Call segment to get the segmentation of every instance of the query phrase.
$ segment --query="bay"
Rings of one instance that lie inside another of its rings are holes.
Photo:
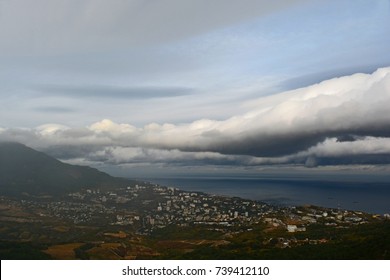
[[[386,177],[380,178],[369,176],[359,176],[341,177],[333,176],[318,177],[286,176],[278,177],[274,176],[256,177],[178,177],[152,178],[147,181],[165,186],[176,187],[183,190],[204,192],[210,194],[214,194],[228,196],[233,196],[266,202],[272,204],[288,206],[304,205],[308,204],[331,208],[335,208],[353,210],[379,214],[390,213],[390,180]]]

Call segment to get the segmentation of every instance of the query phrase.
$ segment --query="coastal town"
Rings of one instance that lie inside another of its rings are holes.
[[[45,246],[52,245],[42,251],[55,259],[95,258],[99,259],[170,258],[180,254],[188,254],[204,247],[217,248],[221,252],[245,236],[252,242],[241,250],[246,250],[246,254],[258,246],[270,249],[298,248],[304,245],[314,246],[340,241],[337,233],[367,225],[386,222],[390,218],[388,214],[380,215],[342,209],[331,209],[311,205],[289,206],[271,205],[260,201],[181,190],[174,187],[167,187],[145,182],[139,182],[125,187],[107,189],[86,187],[78,191],[68,193],[60,197],[55,197],[47,195],[35,196],[24,194],[22,198],[0,197],[0,239],[4,242],[31,242]]]
[[[165,227],[172,224],[184,227],[194,225],[203,225],[216,227],[227,232],[238,228],[250,230],[252,225],[263,223],[267,224],[270,228],[283,228],[289,232],[305,231],[308,225],[318,223],[331,227],[347,227],[353,225],[368,223],[371,219],[384,219],[389,218],[388,214],[382,215],[374,215],[356,211],[351,211],[340,209],[331,209],[313,206],[283,207],[236,197],[217,196],[199,192],[184,191],[173,187],[165,187],[148,183],[141,184],[105,191],[98,189],[86,188],[81,191],[70,193],[60,200],[26,198],[20,201],[20,206],[35,214],[35,219],[47,217],[53,217],[80,225],[100,225],[105,224],[123,226],[127,226],[135,230],[140,234],[149,234],[156,229]],[[7,203],[12,204],[18,203],[2,197],[1,202],[4,208]]]

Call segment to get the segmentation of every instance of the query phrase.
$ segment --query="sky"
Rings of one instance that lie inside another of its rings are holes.
[[[91,165],[116,175],[131,176],[170,173],[256,171],[269,167],[300,167],[312,170],[324,166],[382,168],[390,163],[390,13],[390,0],[329,0],[325,1],[285,0],[266,1],[256,0],[162,0],[158,1],[124,0],[0,0],[0,140],[20,142],[70,163]]]

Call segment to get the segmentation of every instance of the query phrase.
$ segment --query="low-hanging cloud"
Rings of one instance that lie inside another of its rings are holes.
[[[381,159],[386,162],[390,153],[390,117],[388,110],[390,103],[390,67],[379,69],[371,74],[358,74],[332,79],[311,86],[258,99],[252,102],[250,111],[242,115],[238,115],[222,121],[204,119],[182,124],[164,124],[152,123],[140,128],[126,123],[121,124],[105,119],[83,128],[72,128],[60,125],[48,124],[32,129],[3,128],[0,132],[1,140],[18,141],[48,152],[59,158],[68,160],[77,159],[84,159],[89,162],[97,162],[110,164],[145,163],[197,165],[198,164],[251,166],[269,164],[320,164],[322,159],[337,159],[332,162],[353,163],[354,159],[369,163],[372,158],[376,164]],[[361,160],[365,155],[368,160]]]

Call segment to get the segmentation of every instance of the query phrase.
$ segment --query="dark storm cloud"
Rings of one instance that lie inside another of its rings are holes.
[[[320,132],[314,132],[288,133],[280,135],[264,135],[260,133],[249,136],[245,136],[239,139],[235,140],[224,139],[223,141],[214,143],[208,147],[210,150],[218,152],[222,154],[248,155],[260,157],[275,157],[293,154],[307,149],[315,145],[324,141],[328,138],[336,137],[339,142],[351,142],[357,139],[368,136],[377,137],[390,137],[390,125],[387,123],[374,123],[356,128],[345,130],[328,130]],[[191,150],[190,147],[184,150]]]
[[[88,145],[77,145],[79,146],[71,145],[52,145],[54,146],[44,147],[40,148],[41,151],[46,153],[56,158],[63,160],[67,160],[77,158],[83,158],[88,160],[99,161],[103,161],[103,159],[101,158],[92,158],[90,155],[95,153],[102,149],[98,146]]]
[[[6,140],[13,139],[40,149],[63,159],[79,159],[89,162],[97,162],[121,165],[126,164],[193,165],[230,165],[253,166],[275,164],[299,164],[311,167],[324,164],[387,163],[390,152],[390,116],[388,112],[390,101],[390,68],[382,68],[371,74],[357,74],[326,81],[304,88],[254,100],[252,110],[242,115],[238,115],[222,121],[202,119],[190,123],[178,124],[163,124],[151,123],[140,128],[126,123],[118,123],[105,119],[83,128],[71,128],[54,124],[47,124],[34,129],[14,129],[0,128],[0,138]]]

